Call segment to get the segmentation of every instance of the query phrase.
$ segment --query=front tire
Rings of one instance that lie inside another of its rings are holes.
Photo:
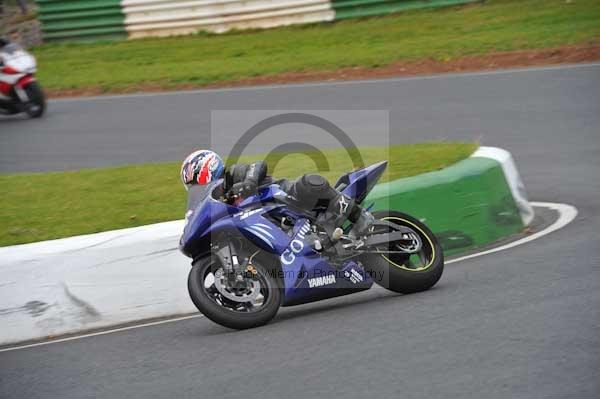
[[[213,274],[213,282],[221,265],[217,257],[211,254],[194,263],[188,277],[188,290],[191,299],[200,312],[214,322],[229,328],[241,330],[260,326],[266,324],[273,319],[282,303],[283,297],[278,281],[268,267],[266,263],[266,257],[259,258],[251,263],[257,271],[257,277],[261,285],[260,295],[262,301],[257,309],[239,302],[231,301],[219,293],[214,282],[211,286],[209,275]]]
[[[24,108],[29,117],[34,118],[40,118],[44,114],[46,107],[46,103],[44,94],[40,86],[37,82],[32,82],[23,87],[29,98],[29,103],[24,104]]]
[[[360,259],[365,269],[374,279],[377,284],[396,292],[407,294],[428,290],[438,282],[443,272],[444,264],[443,251],[437,239],[428,227],[418,220],[406,214],[390,210],[373,212],[373,216],[377,219],[384,220],[410,228],[418,234],[423,244],[420,252],[414,255],[400,254],[375,254],[363,255]],[[387,247],[394,250],[393,243]]]
[[[13,115],[22,112],[19,108],[19,107],[11,103],[7,103],[3,104],[0,104],[0,115]]]

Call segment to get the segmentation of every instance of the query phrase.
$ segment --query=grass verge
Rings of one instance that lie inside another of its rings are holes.
[[[4,246],[137,226],[182,218],[185,211],[186,194],[179,180],[179,162],[60,172],[0,175],[0,186],[3,192],[0,201],[0,246]],[[381,181],[385,181],[441,169],[469,156],[478,146],[474,143],[424,143],[420,144],[360,149],[366,165],[382,160],[390,160],[388,168]],[[308,154],[288,154],[276,164],[273,175],[280,177],[294,177],[317,170]],[[322,174],[334,182],[340,174],[352,169],[352,164],[344,149],[323,150],[331,169]],[[242,158],[245,162],[255,159],[264,159],[259,155]],[[297,165],[307,165],[302,170]]]
[[[39,76],[45,88],[52,90],[92,89],[106,92],[149,88],[166,89],[188,85],[197,86],[297,71],[332,71],[340,68],[359,66],[373,68],[388,65],[396,61],[412,61],[422,59],[449,61],[458,57],[485,54],[491,52],[536,49],[583,43],[600,37],[600,0],[489,0],[475,5],[436,10],[412,11],[383,17],[256,31],[235,32],[223,35],[200,34],[186,37],[162,38],[91,44],[51,44],[38,47],[34,52],[39,62]]]

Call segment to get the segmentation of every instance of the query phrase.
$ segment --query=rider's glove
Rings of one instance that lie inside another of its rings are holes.
[[[252,182],[245,181],[247,182],[242,182],[233,184],[231,191],[234,196],[245,198],[254,194],[257,192],[257,186]]]

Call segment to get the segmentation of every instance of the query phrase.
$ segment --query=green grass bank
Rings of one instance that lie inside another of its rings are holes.
[[[332,71],[347,66],[379,67],[398,61],[413,61],[423,59],[447,61],[464,56],[479,55],[500,51],[539,49],[583,43],[600,38],[600,0],[489,0],[467,6],[436,10],[412,11],[380,17],[258,31],[232,32],[224,35],[200,34],[192,36],[83,44],[49,44],[33,49],[39,61],[39,77],[44,87],[51,90],[92,89],[108,92],[131,89],[158,88],[167,89],[186,85],[197,86],[289,72],[308,71]]]
[[[60,172],[0,175],[0,185],[2,192],[0,199],[0,246],[12,245],[137,226],[182,218],[185,210],[186,194],[179,179],[180,162],[165,163]],[[444,168],[470,156],[478,146],[474,143],[424,143],[419,144],[359,149],[366,164],[389,159],[388,169],[380,181],[390,181]],[[270,159],[270,167],[275,177],[294,177],[317,170],[309,154],[290,154],[282,157],[273,170],[275,159]],[[344,149],[323,151],[330,165],[330,171],[320,172],[333,182],[344,172],[352,169],[352,163]],[[242,158],[242,162],[264,158],[260,155]]]

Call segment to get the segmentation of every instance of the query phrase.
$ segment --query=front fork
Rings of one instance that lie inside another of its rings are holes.
[[[29,96],[28,96],[26,91],[21,87],[19,85],[15,85],[14,88],[15,93],[19,101],[23,104],[27,104],[30,100]]]
[[[28,74],[22,77],[14,84],[13,89],[17,100],[23,105],[28,104],[31,100],[25,89],[26,86],[35,80],[33,75]]]
[[[245,278],[252,278],[257,274],[255,269],[251,262],[252,255],[248,260],[244,259],[240,259],[234,244],[229,241],[227,244],[217,250],[215,253],[220,261],[227,276],[231,283],[237,283],[241,281]]]

